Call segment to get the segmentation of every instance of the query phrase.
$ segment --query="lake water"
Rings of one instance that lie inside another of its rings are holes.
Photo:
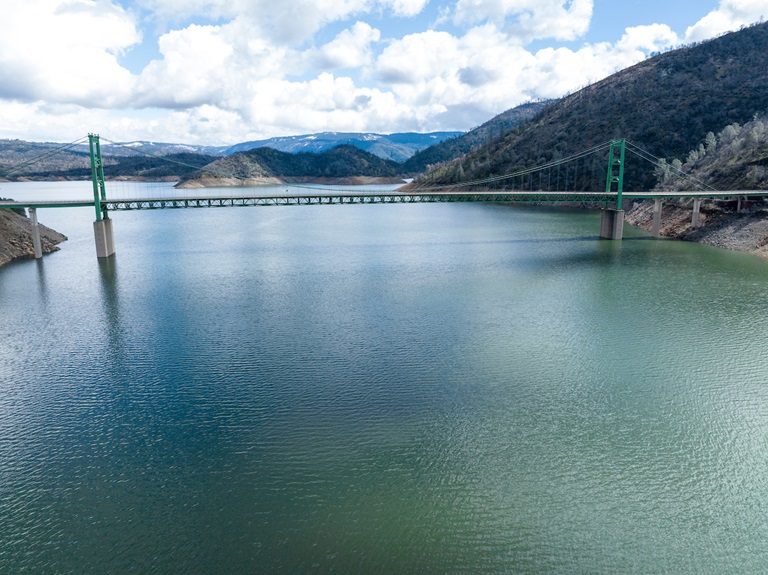
[[[624,242],[597,241],[599,215],[586,211],[474,204],[425,204],[189,209],[113,213],[117,256],[98,262],[92,238],[93,209],[39,210],[39,220],[71,237],[56,254],[0,268],[0,573],[542,573],[764,573],[768,563],[768,262],[687,242],[655,241],[630,228]],[[0,196],[86,194],[89,184],[2,184]]]

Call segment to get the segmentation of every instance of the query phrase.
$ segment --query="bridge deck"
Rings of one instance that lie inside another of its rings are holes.
[[[111,211],[128,210],[205,207],[299,205],[366,204],[469,202],[514,203],[570,202],[604,204],[616,199],[616,192],[567,192],[498,190],[478,192],[456,191],[420,191],[407,192],[335,192],[308,194],[262,195],[236,195],[219,197],[195,196],[119,199],[111,198],[101,204]],[[623,199],[724,198],[767,196],[768,190],[741,190],[735,191],[626,192]],[[22,201],[0,201],[0,208],[41,208],[94,207],[93,200],[26,200]]]

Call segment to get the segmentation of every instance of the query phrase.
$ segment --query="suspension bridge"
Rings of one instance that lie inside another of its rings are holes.
[[[628,200],[654,199],[653,236],[659,237],[662,208],[664,199],[693,199],[692,225],[697,228],[702,201],[717,198],[744,198],[768,195],[765,190],[724,191],[715,189],[680,172],[679,177],[691,182],[696,189],[680,191],[624,191],[624,180],[627,155],[631,154],[657,168],[663,161],[625,140],[614,140],[571,156],[507,174],[449,184],[433,185],[423,182],[388,191],[355,191],[291,185],[295,191],[282,194],[236,193],[220,195],[193,193],[178,189],[173,197],[118,198],[107,197],[100,137],[91,133],[88,137],[93,199],[24,200],[20,201],[0,200],[0,208],[21,208],[29,210],[36,258],[42,257],[36,210],[46,208],[91,207],[95,209],[94,233],[97,257],[106,259],[115,253],[113,221],[109,214],[114,211],[225,207],[367,204],[472,202],[507,203],[547,203],[564,202],[601,207],[600,239],[619,240],[623,237],[624,202]],[[258,187],[232,187],[233,191],[255,191]],[[206,172],[204,167],[188,166]],[[233,176],[212,172],[217,176]]]

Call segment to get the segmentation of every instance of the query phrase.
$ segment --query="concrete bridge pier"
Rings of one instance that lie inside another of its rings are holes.
[[[654,238],[660,238],[660,231],[662,211],[663,203],[661,198],[656,198],[654,202],[653,221],[652,234]]]
[[[37,217],[37,208],[29,208],[29,212],[31,221],[31,227],[34,255],[37,260],[43,257],[41,244],[40,229]]]
[[[601,214],[600,235],[600,239],[621,240],[623,236],[624,210],[610,209],[604,209]]]
[[[691,224],[693,228],[698,228],[700,225],[700,213],[701,205],[703,200],[700,198],[695,198],[693,203],[693,207],[692,222]]]
[[[94,233],[97,256],[99,258],[107,258],[113,255],[115,251],[112,220],[108,218],[94,221]]]
[[[664,206],[664,203],[661,198],[655,198],[653,201],[653,227],[651,233],[654,238],[661,238],[661,213]]]

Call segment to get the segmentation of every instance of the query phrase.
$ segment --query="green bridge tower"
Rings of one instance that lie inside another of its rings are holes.
[[[624,170],[625,166],[625,140],[615,140],[610,143],[606,185],[606,193],[616,193],[616,205],[614,209],[607,208],[602,211],[600,231],[600,239],[622,240],[623,234],[624,212],[622,204]]]
[[[112,221],[109,217],[106,202],[105,182],[99,135],[89,134],[90,157],[96,218],[94,222],[94,233],[97,256],[99,258],[108,258],[115,253],[113,229]]]

